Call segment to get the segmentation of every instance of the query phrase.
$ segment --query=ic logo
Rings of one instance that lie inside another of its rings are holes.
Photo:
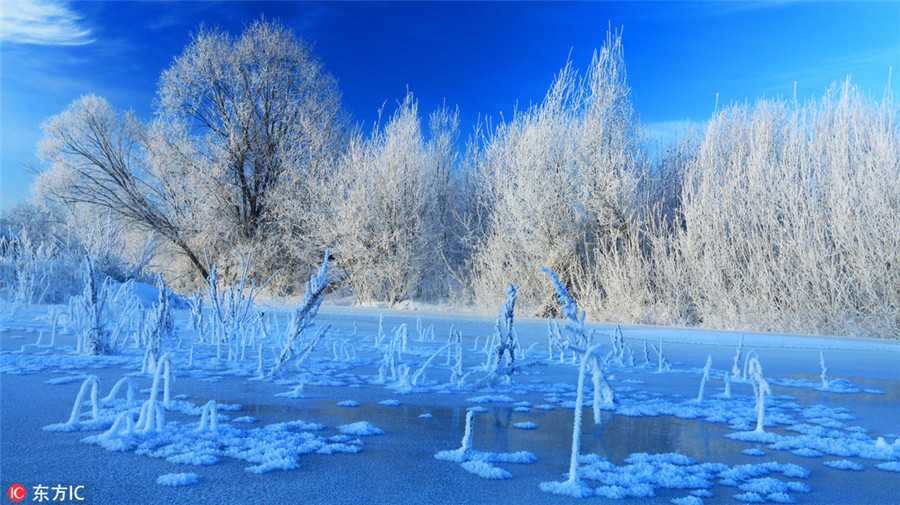
[[[26,495],[26,490],[23,485],[17,484],[13,484],[8,491],[8,495],[10,499],[14,502],[20,502],[25,499]]]

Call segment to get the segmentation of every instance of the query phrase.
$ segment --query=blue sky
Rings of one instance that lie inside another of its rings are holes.
[[[317,54],[339,82],[345,105],[355,121],[371,125],[383,103],[390,109],[409,89],[420,99],[420,110],[426,114],[444,102],[460,107],[462,135],[468,135],[478,116],[509,117],[517,103],[521,108],[541,100],[556,73],[570,55],[576,67],[583,70],[604,40],[608,26],[622,27],[628,75],[636,108],[651,135],[663,134],[686,121],[701,122],[710,117],[718,97],[720,105],[765,96],[792,96],[796,80],[799,98],[822,94],[831,83],[849,76],[866,91],[880,98],[888,82],[889,68],[900,73],[900,2],[553,2],[411,2],[385,3],[325,2],[76,2],[3,0],[0,51],[0,207],[6,209],[28,195],[31,179],[26,166],[40,167],[35,151],[42,122],[87,92],[104,96],[119,108],[133,110],[140,118],[151,119],[158,76],[180,52],[200,23],[221,26],[235,33],[262,14],[280,19],[313,45]]]

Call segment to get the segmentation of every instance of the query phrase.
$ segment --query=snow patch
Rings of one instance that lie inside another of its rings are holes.
[[[384,431],[365,421],[361,421],[355,423],[339,426],[337,428],[341,433],[349,435],[360,436],[367,436],[380,435],[384,434]]]
[[[876,467],[880,469],[885,471],[896,472],[900,472],[900,462],[892,462],[877,464]]]
[[[824,463],[824,465],[835,469],[849,471],[860,471],[865,470],[863,466],[857,463],[845,459],[845,460],[828,461]]]
[[[198,476],[193,473],[171,473],[162,475],[156,480],[157,484],[176,487],[177,486],[185,486],[195,484],[198,482]]]

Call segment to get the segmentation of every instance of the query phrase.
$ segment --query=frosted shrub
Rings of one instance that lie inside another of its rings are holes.
[[[106,329],[104,323],[104,312],[106,308],[106,300],[102,290],[98,287],[94,275],[93,263],[89,257],[85,257],[83,267],[85,287],[82,296],[76,300],[73,307],[79,314],[75,317],[80,323],[80,337],[78,343],[78,350],[83,353],[96,355],[109,354],[112,350],[109,333]]]
[[[204,288],[211,305],[212,327],[212,335],[221,355],[220,345],[224,344],[228,346],[228,360],[236,360],[240,355],[239,349],[247,343],[241,339],[256,321],[256,313],[253,308],[255,299],[271,280],[272,277],[258,287],[256,281],[248,279],[248,273],[252,264],[252,250],[245,257],[241,252],[236,251],[240,261],[240,274],[226,287],[220,286],[217,267],[214,263],[211,267],[207,264],[209,276],[204,279]]]
[[[482,367],[489,373],[475,384],[476,387],[491,387],[499,383],[506,385],[510,383],[512,374],[516,372],[517,368],[515,364],[516,354],[519,344],[514,328],[514,312],[518,286],[510,285],[507,290],[507,300],[502,306],[497,318],[495,333],[487,342],[485,347],[488,351],[488,360]]]
[[[15,303],[62,303],[82,290],[82,274],[78,267],[86,255],[91,256],[96,279],[111,278],[119,282],[134,278],[141,278],[153,252],[154,244],[143,237],[120,229],[121,223],[111,220],[106,212],[86,212],[82,205],[58,206],[46,200],[29,200],[0,214],[0,296]]]
[[[157,282],[159,293],[158,300],[154,304],[147,316],[140,338],[141,342],[145,345],[145,352],[142,371],[151,373],[155,372],[155,366],[168,340],[174,336],[174,325],[170,302],[170,293],[166,287],[160,274]]]
[[[51,249],[43,244],[36,245],[31,242],[26,233],[20,236],[0,237],[0,294],[9,301],[27,304],[42,303],[52,286],[53,271],[55,266],[52,256]]]
[[[189,328],[202,332],[203,324],[203,292],[201,287],[198,287],[193,296],[188,302],[190,311]]]
[[[710,120],[695,160],[688,166],[682,199],[684,223],[674,242],[683,259],[682,273],[688,276],[687,291],[705,325],[892,337],[900,334],[900,258],[900,205],[900,189],[900,122],[890,93],[879,103],[865,96],[849,81],[831,88],[823,97],[803,103],[766,99],[722,109]]]

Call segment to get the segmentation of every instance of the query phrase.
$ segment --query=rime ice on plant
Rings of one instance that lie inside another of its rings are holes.
[[[331,270],[328,264],[330,251],[326,250],[324,258],[316,273],[310,277],[306,284],[306,291],[302,300],[300,307],[293,312],[286,331],[286,337],[284,346],[270,375],[277,376],[283,373],[285,367],[293,361],[303,362],[310,355],[328,328],[320,330],[306,345],[299,353],[295,348],[297,340],[302,338],[305,333],[312,327],[322,300],[322,296],[329,283],[329,274]]]
[[[83,332],[79,341],[79,349],[84,353],[97,355],[102,354],[109,354],[112,350],[108,332],[105,328],[103,322],[103,314],[106,302],[101,290],[96,284],[93,263],[90,257],[86,256],[84,262],[84,277],[85,285],[83,293],[76,305],[80,309],[83,319]]]
[[[255,299],[280,271],[276,271],[261,286],[257,286],[256,281],[248,278],[249,271],[252,265],[253,251],[245,255],[239,251],[235,251],[240,260],[240,275],[226,288],[222,288],[219,284],[217,264],[210,265],[207,257],[208,276],[204,278],[204,287],[211,306],[211,323],[212,337],[217,347],[217,358],[221,359],[223,344],[227,346],[228,360],[239,360],[247,341],[244,336],[258,316],[253,309]]]
[[[826,390],[829,389],[829,384],[828,369],[825,363],[824,354],[821,350],[820,353],[821,378],[822,389]]]
[[[517,294],[518,286],[510,285],[507,290],[507,298],[500,311],[497,318],[494,335],[488,342],[496,342],[495,346],[491,348],[488,357],[488,362],[484,365],[489,373],[477,383],[476,387],[493,385],[498,382],[508,385],[510,383],[512,374],[516,371],[515,359],[518,342],[514,327],[514,311]]]
[[[578,306],[574,299],[569,295],[565,283],[561,281],[557,275],[546,267],[541,267],[541,270],[547,274],[553,282],[562,313],[568,320],[566,327],[569,333],[569,337],[566,343],[568,347],[573,348],[581,352],[587,349],[588,344],[588,340],[584,330],[585,311],[579,311]]]
[[[155,366],[167,341],[174,334],[174,326],[170,304],[170,293],[166,288],[162,275],[158,275],[158,282],[159,296],[148,315],[142,330],[140,338],[145,346],[145,352],[142,371],[151,373],[155,372]]]
[[[712,363],[712,358],[710,354],[707,359],[706,364],[704,368],[698,395],[697,400],[699,402],[703,401],[704,391],[705,386],[709,379],[709,376]]]

